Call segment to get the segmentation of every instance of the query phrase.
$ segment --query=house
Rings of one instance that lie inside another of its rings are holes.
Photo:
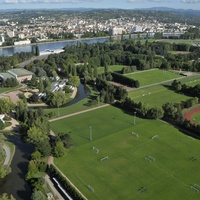
[[[6,115],[2,114],[0,116],[0,120],[4,123],[6,122],[3,120],[5,116]]]

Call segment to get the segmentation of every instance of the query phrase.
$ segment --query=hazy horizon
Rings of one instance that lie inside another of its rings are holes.
[[[187,9],[200,10],[200,0],[0,0],[0,8],[1,10],[6,9],[50,9],[83,8],[102,8],[107,9],[105,8],[127,9],[138,9],[145,8],[160,7],[164,7],[178,9]]]

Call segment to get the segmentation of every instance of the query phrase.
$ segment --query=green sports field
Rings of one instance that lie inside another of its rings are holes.
[[[123,65],[110,65],[112,66],[108,66],[108,71],[116,72],[120,72],[121,71],[123,67],[126,67]],[[98,70],[98,74],[104,73],[104,67],[99,67]]]
[[[136,102],[141,102],[146,103],[153,106],[162,106],[164,103],[169,102],[177,103],[183,101],[188,100],[186,99],[192,98],[181,94],[174,92],[176,91],[171,90],[167,87],[162,85],[158,85],[154,86],[136,90],[129,93],[129,97],[135,101]]]
[[[71,134],[74,146],[68,150],[63,158],[55,159],[55,163],[66,175],[81,191],[89,199],[95,200],[102,199],[120,200],[147,199],[161,200],[177,199],[194,200],[200,198],[200,185],[200,173],[198,173],[200,164],[200,141],[191,138],[180,132],[172,126],[160,121],[147,120],[136,118],[136,125],[133,125],[133,115],[129,115],[117,108],[109,106],[105,108],[82,114],[51,123],[52,129],[56,132],[63,131]],[[93,141],[89,141],[90,135],[90,125],[93,138]],[[108,159],[100,160],[108,155]],[[132,136],[132,132],[137,133]],[[93,187],[94,192],[90,191]],[[154,139],[151,138],[157,135]],[[87,186],[90,185],[90,190]]]
[[[148,85],[165,81],[175,79],[181,77],[181,75],[173,73],[169,71],[155,69],[153,70],[147,70],[133,73],[124,75],[135,80],[138,80],[140,84],[140,86],[144,86]]]
[[[194,113],[196,114],[192,115],[191,120],[196,124],[200,125],[200,113]]]

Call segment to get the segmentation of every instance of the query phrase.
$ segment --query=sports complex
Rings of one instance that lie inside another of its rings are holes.
[[[200,198],[200,175],[198,171],[200,164],[200,141],[179,131],[176,127],[161,120],[151,120],[138,118],[133,112],[128,113],[114,106],[108,106],[52,122],[51,127],[55,133],[62,132],[68,133],[72,136],[73,146],[66,152],[64,157],[53,160],[55,164],[87,198],[96,200],[101,199],[124,199],[128,200],[137,199],[181,199],[192,200]],[[156,77],[153,82],[145,84],[140,88],[129,92],[129,97],[137,101],[145,102],[151,105],[160,106],[169,101],[176,102],[180,102],[186,100],[190,97],[174,92],[167,87],[171,82],[170,76],[162,81],[170,80],[162,84]],[[172,74],[173,78],[181,78],[185,84],[194,85],[200,81],[199,75],[195,75],[190,77],[182,77],[178,74]],[[139,78],[145,79],[141,72]],[[148,84],[155,84],[155,85],[148,86]]]

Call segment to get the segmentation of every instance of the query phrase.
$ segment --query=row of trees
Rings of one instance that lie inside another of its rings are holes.
[[[81,200],[85,199],[78,193],[77,193],[76,189],[72,186],[71,185],[62,175],[53,165],[51,165],[49,170],[52,177],[55,177],[64,188],[72,199]]]
[[[114,83],[115,82],[117,82],[127,86],[132,87],[138,88],[139,86],[140,85],[138,80],[135,80],[133,79],[122,75],[114,72],[111,73]]]
[[[3,78],[2,83],[2,87],[17,87],[15,86],[19,85],[19,83],[16,78],[7,78],[5,81]]]
[[[105,79],[99,78],[99,76],[96,80],[96,87],[100,92],[100,101],[102,102],[109,103],[113,103],[115,99],[120,101],[126,98],[128,94],[126,90],[122,87],[116,86],[110,83]]]
[[[29,59],[34,56],[34,53],[32,52],[22,52],[18,53],[15,53],[11,56],[0,56],[0,72],[4,72],[10,69],[14,66],[15,66],[19,63]]]

